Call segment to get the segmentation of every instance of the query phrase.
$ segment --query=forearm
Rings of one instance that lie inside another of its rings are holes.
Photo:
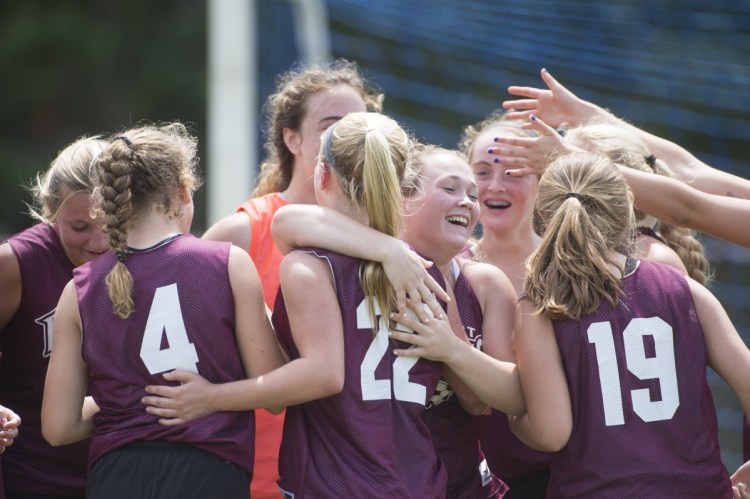
[[[316,365],[308,359],[299,358],[271,372],[255,378],[213,385],[206,402],[211,412],[224,411],[240,411],[264,408],[272,409],[290,406],[326,397],[340,392],[343,387],[343,376],[340,377],[321,366]]]
[[[558,452],[567,442],[567,438],[563,441],[547,430],[555,424],[550,425],[545,423],[539,424],[528,412],[520,416],[509,415],[509,425],[513,433],[525,444],[530,447],[541,451],[550,452]]]
[[[468,387],[450,368],[446,367],[443,372],[443,376],[458,398],[464,410],[468,413],[474,415],[484,414],[490,407],[476,396]]]
[[[446,361],[446,365],[465,383],[466,387],[482,401],[496,410],[511,414],[521,414],[526,410],[516,365],[512,363],[497,360],[462,342],[460,348],[454,349],[453,355]]]
[[[280,209],[274,217],[272,224],[272,234],[279,248],[290,250],[296,247],[312,246],[324,248],[344,254],[363,259],[382,262],[388,254],[387,246],[394,243],[395,238],[373,229],[337,211],[321,207],[308,205],[289,205]]]

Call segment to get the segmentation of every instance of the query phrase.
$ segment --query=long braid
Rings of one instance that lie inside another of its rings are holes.
[[[123,136],[118,136],[113,141],[99,162],[101,209],[104,215],[103,228],[108,237],[110,245],[117,255],[118,260],[106,279],[109,296],[113,304],[113,312],[122,318],[127,318],[135,308],[132,297],[133,287],[133,279],[126,265],[128,221],[133,213],[131,186],[131,176],[137,156],[136,146]]]

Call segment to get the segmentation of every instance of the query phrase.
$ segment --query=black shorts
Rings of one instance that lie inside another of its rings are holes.
[[[86,492],[86,499],[212,499],[246,499],[250,498],[248,473],[236,465],[191,445],[161,441],[148,442],[138,441],[106,454],[94,463],[89,473]]]

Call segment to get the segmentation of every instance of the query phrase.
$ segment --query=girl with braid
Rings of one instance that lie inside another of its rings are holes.
[[[231,390],[237,407],[252,408],[272,403],[287,406],[279,462],[279,486],[285,498],[384,497],[442,498],[445,494],[446,473],[422,416],[430,397],[434,394],[442,372],[442,364],[421,359],[403,363],[394,358],[388,332],[387,311],[398,309],[396,294],[389,284],[382,264],[315,247],[305,247],[286,254],[280,266],[280,290],[274,306],[273,321],[277,336],[291,362],[264,377],[263,384],[241,382],[222,387],[206,384],[189,399],[173,387],[151,387],[150,410],[167,418],[185,418],[184,407],[202,408],[213,389]],[[393,120],[379,113],[349,113],[324,133],[314,180],[317,203],[390,236],[397,234],[402,222],[402,186],[411,185],[413,174],[407,165],[410,140],[406,132]],[[189,379],[186,388],[200,389]],[[443,311],[435,300],[435,314]],[[433,278],[441,279],[432,267]]]
[[[94,160],[108,142],[98,137],[83,137],[65,147],[52,162],[49,168],[35,179],[31,191],[34,200],[30,215],[39,222],[0,244],[0,342],[3,351],[0,366],[0,401],[23,416],[23,432],[2,455],[3,480],[6,498],[84,498],[88,441],[53,448],[44,439],[41,429],[41,405],[52,340],[52,327],[58,301],[63,289],[73,275],[73,269],[103,254],[108,247],[99,222],[91,216],[90,202],[95,179]]]
[[[248,254],[230,244],[205,241],[189,235],[193,212],[192,192],[200,185],[197,176],[197,142],[181,123],[133,128],[113,138],[97,162],[99,208],[111,249],[99,259],[79,267],[63,291],[54,324],[55,335],[42,408],[42,427],[45,438],[53,445],[65,445],[91,436],[87,498],[164,498],[249,497],[254,429],[253,412],[216,412],[176,428],[159,425],[158,418],[145,412],[141,402],[146,384],[167,384],[162,373],[177,369],[197,372],[212,382],[228,382],[261,375],[283,363],[266,314],[260,282]],[[100,409],[95,415],[82,404],[87,388]]]

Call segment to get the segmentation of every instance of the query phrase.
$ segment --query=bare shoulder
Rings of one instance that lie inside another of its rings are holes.
[[[252,238],[252,230],[249,219],[246,213],[242,212],[238,212],[220,219],[203,234],[202,238],[217,241],[227,241],[248,252]]]
[[[668,265],[678,270],[684,274],[687,274],[687,269],[677,253],[670,246],[655,238],[647,235],[643,235],[638,237],[636,242],[637,256],[644,259],[661,263]]]
[[[512,284],[504,272],[494,265],[461,258],[456,258],[462,274],[467,278],[477,296],[506,295],[515,302],[515,292]]]

